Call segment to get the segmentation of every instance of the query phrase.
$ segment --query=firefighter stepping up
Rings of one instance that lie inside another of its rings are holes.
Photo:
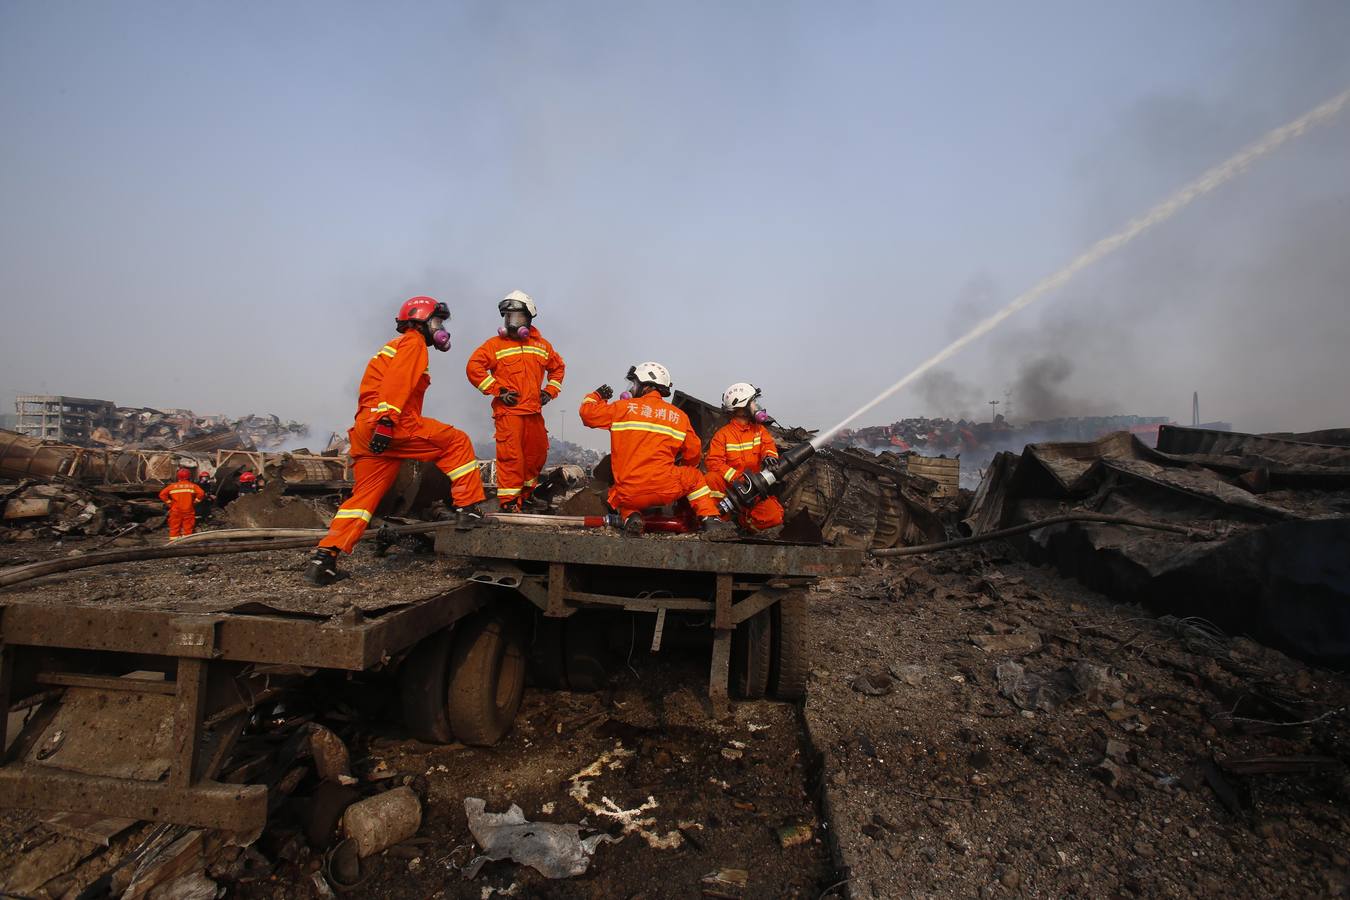
[[[750,383],[741,382],[729,386],[722,396],[722,410],[729,415],[729,422],[715,433],[710,443],[706,458],[707,481],[715,499],[719,500],[726,496],[727,486],[745,473],[777,468],[779,455],[775,441],[765,424],[773,420],[759,405],[761,391]],[[770,496],[737,515],[739,525],[749,531],[762,531],[783,525],[784,509],[777,497]]]
[[[668,370],[659,363],[643,362],[628,371],[630,390],[612,403],[613,390],[606,384],[587,395],[579,405],[579,416],[585,426],[609,430],[614,484],[608,494],[609,505],[619,513],[626,534],[639,535],[643,529],[641,510],[670,503],[684,496],[701,520],[705,536],[716,540],[736,537],[736,527],[719,519],[711,492],[698,465],[701,455],[701,443],[685,414],[667,401],[673,385]]]
[[[467,379],[478,390],[490,397],[495,429],[498,503],[503,511],[520,509],[533,492],[548,455],[549,439],[541,409],[561,393],[565,371],[565,362],[532,324],[538,309],[530,296],[520,291],[512,291],[497,305],[503,321],[497,336],[487,340],[470,356],[466,368]]]
[[[168,504],[168,525],[170,542],[194,533],[196,517],[196,504],[205,497],[205,491],[192,480],[191,472],[186,468],[179,468],[176,473],[176,481],[162,489],[158,496],[160,500]]]
[[[424,393],[431,382],[427,348],[431,346],[442,352],[450,350],[450,335],[446,329],[450,314],[445,304],[421,295],[403,302],[395,322],[399,337],[379,349],[367,364],[360,385],[355,422],[348,432],[355,484],[350,498],[340,507],[312,557],[305,578],[316,585],[328,585],[342,577],[335,566],[340,552],[350,552],[368,525],[379,502],[397,476],[403,459],[431,461],[449,478],[457,525],[469,528],[483,520],[478,504],[486,498],[472,445],[467,435],[458,429],[422,415]]]

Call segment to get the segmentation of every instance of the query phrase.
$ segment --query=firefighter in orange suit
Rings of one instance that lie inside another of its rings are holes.
[[[194,533],[196,516],[195,511],[196,504],[205,497],[205,492],[192,480],[190,470],[181,467],[176,474],[176,481],[162,489],[158,497],[168,505],[168,518],[169,538],[170,542]]]
[[[306,580],[318,585],[328,585],[342,577],[335,565],[340,552],[350,553],[369,523],[381,499],[396,478],[404,459],[431,461],[451,480],[451,497],[459,527],[471,527],[483,519],[478,504],[486,498],[471,441],[463,431],[422,415],[423,397],[430,383],[427,347],[444,352],[450,349],[450,336],[446,328],[450,314],[445,304],[421,295],[404,302],[395,321],[400,337],[380,348],[366,366],[359,388],[358,406],[353,427],[348,432],[355,481],[351,497],[341,505],[307,567]]]
[[[779,456],[775,441],[764,423],[772,420],[759,406],[760,390],[748,383],[736,383],[727,388],[722,397],[722,408],[730,417],[729,422],[715,433],[710,443],[705,462],[707,482],[716,500],[724,497],[729,483],[733,482],[747,471],[754,472],[776,467]],[[777,498],[770,495],[739,516],[739,524],[748,530],[761,531],[781,525],[784,519],[784,508]]]
[[[503,510],[520,509],[533,492],[548,455],[549,439],[541,409],[561,393],[565,371],[565,362],[532,324],[538,310],[531,297],[520,291],[512,291],[497,305],[504,322],[496,336],[486,341],[470,356],[466,369],[468,380],[477,389],[491,398],[495,429],[498,503]]]
[[[584,397],[578,409],[585,426],[610,430],[611,460],[614,482],[608,494],[608,503],[620,514],[625,534],[638,535],[643,531],[642,509],[668,504],[684,496],[700,516],[705,534],[720,538],[735,530],[729,523],[722,522],[703,475],[697,468],[703,446],[685,414],[664,399],[671,394],[672,382],[667,368],[656,362],[643,362],[629,369],[630,390],[614,402],[608,402],[614,393],[606,384]]]

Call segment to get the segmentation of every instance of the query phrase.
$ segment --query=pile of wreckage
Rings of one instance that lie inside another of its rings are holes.
[[[293,421],[285,422],[275,415],[252,415],[233,419],[223,416],[198,416],[190,410],[159,410],[147,408],[116,407],[110,416],[96,423],[90,434],[90,446],[132,449],[177,449],[210,450],[221,449],[274,450],[309,435],[308,425]]]
[[[1307,660],[1340,668],[1350,663],[1350,429],[1295,435],[1259,435],[1163,425],[1155,449],[1125,431],[1092,441],[1030,444],[1020,453],[1000,452],[989,467],[962,523],[971,536],[1075,511],[1090,511],[1193,528],[1189,541],[1167,532],[1093,521],[1070,522],[1036,530],[1018,544],[1032,563],[1052,563],[1062,572],[1119,601],[1140,604],[1159,614],[1202,618],[1233,634],[1243,634]]]
[[[1122,415],[1086,417],[1068,417],[1011,424],[1000,414],[991,421],[921,417],[908,418],[886,425],[842,430],[829,444],[835,448],[863,448],[874,452],[935,457],[959,457],[963,463],[961,474],[964,486],[973,488],[996,453],[1017,449],[1029,443],[1093,440],[1118,431],[1130,432],[1151,447],[1156,441],[1160,427],[1171,422],[1169,418]]]

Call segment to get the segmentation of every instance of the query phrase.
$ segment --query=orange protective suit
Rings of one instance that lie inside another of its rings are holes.
[[[529,337],[521,341],[495,336],[483,343],[469,358],[466,368],[467,379],[477,389],[493,398],[492,409],[495,425],[498,501],[503,509],[519,507],[532,492],[548,455],[548,436],[542,413],[541,392],[556,399],[562,389],[565,372],[565,362],[537,329],[531,328]],[[519,398],[515,406],[507,406],[497,397],[502,388],[513,390]]]
[[[412,328],[380,349],[367,365],[359,389],[359,403],[353,427],[348,431],[355,483],[351,497],[338,509],[327,533],[317,546],[336,548],[349,554],[369,523],[383,495],[396,479],[403,459],[431,461],[450,479],[453,504],[460,508],[486,499],[471,441],[463,431],[422,415],[424,393],[431,382],[425,340],[420,332]],[[370,452],[369,445],[377,420],[388,417],[394,424],[394,436],[388,449],[377,455]]]
[[[767,428],[761,424],[734,418],[716,433],[710,443],[705,463],[707,482],[716,499],[724,497],[729,483],[740,477],[745,471],[760,472],[764,458],[779,456],[776,444]],[[784,519],[784,509],[777,497],[767,497],[738,517],[742,527],[762,530],[781,525]]]
[[[177,481],[163,488],[159,494],[159,498],[168,505],[168,524],[170,541],[193,534],[195,529],[195,505],[205,497],[205,493],[200,486],[190,481]]]
[[[701,452],[701,444],[686,415],[664,400],[654,388],[641,397],[607,403],[593,391],[582,400],[579,410],[580,419],[587,427],[608,429],[611,434],[611,463],[615,482],[608,495],[608,503],[625,518],[645,508],[664,505],[684,496],[689,500],[695,512],[702,517],[717,515],[717,509],[703,475],[697,468]],[[686,464],[682,467],[675,465],[678,457]]]

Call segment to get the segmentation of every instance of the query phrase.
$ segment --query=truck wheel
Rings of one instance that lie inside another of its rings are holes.
[[[771,607],[773,627],[773,648],[769,687],[773,695],[780,700],[796,701],[804,698],[809,670],[807,644],[808,611],[805,592],[794,591],[785,595],[778,603]]]
[[[466,744],[484,746],[496,743],[510,730],[522,699],[526,666],[524,642],[519,629],[507,618],[499,613],[484,613],[463,621],[456,627],[449,660],[448,713],[450,727],[456,738]]]
[[[452,639],[451,629],[446,629],[426,637],[416,645],[401,667],[399,677],[399,693],[402,717],[407,728],[420,740],[436,743],[449,743],[454,740],[446,703],[448,679],[448,669]]]
[[[773,644],[773,630],[770,609],[765,609],[740,624],[733,633],[731,663],[732,685],[737,695],[743,699],[759,699],[764,696],[769,682]]]

